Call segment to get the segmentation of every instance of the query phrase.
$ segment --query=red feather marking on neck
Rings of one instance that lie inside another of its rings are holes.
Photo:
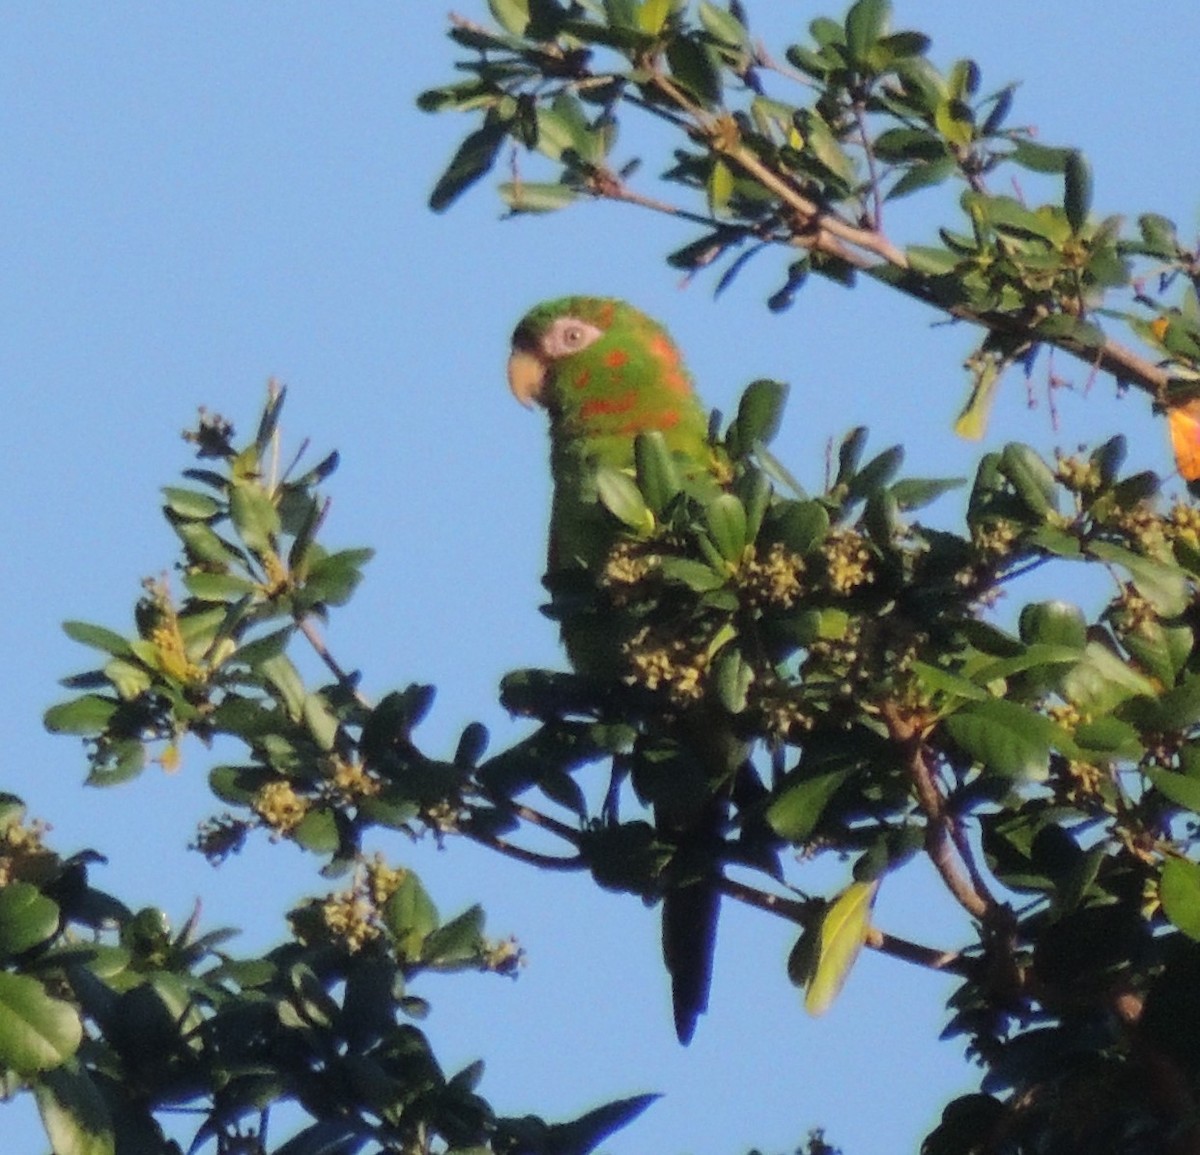
[[[587,388],[590,382],[591,374],[590,369],[586,368],[582,368],[572,377],[570,382],[573,387],[578,390],[582,390]]]
[[[614,368],[620,368],[628,362],[629,356],[624,350],[614,349],[607,353],[604,358],[604,363],[607,367]]]
[[[663,368],[662,380],[664,385],[672,392],[681,395],[687,395],[692,391],[687,377],[682,368],[679,350],[668,338],[661,334],[657,334],[649,341],[649,351],[661,364]]]
[[[627,412],[636,406],[639,397],[634,389],[611,398],[598,398],[582,403],[579,409],[580,418],[586,422],[596,417],[619,414]]]

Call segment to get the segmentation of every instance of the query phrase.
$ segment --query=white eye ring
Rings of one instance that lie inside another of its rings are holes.
[[[580,318],[564,317],[555,321],[543,338],[543,352],[550,360],[570,355],[586,348],[604,334],[602,329]]]

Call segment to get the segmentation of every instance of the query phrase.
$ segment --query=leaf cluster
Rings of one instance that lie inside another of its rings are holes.
[[[851,285],[859,272],[983,330],[967,362],[973,392],[960,418],[960,433],[981,436],[994,385],[1007,365],[1030,362],[1041,347],[1059,348],[1166,403],[1194,395],[1200,367],[1195,251],[1181,242],[1171,220],[1145,213],[1130,231],[1119,217],[1093,219],[1091,170],[1080,151],[1041,143],[1029,127],[1013,121],[1016,84],[988,90],[974,59],[935,66],[926,34],[892,28],[889,0],[857,0],[840,20],[818,15],[778,59],[752,37],[744,4],[508,0],[489,4],[497,28],[455,19],[449,36],[466,54],[456,66],[467,78],[425,92],[418,103],[428,111],[458,111],[482,118],[435,185],[430,204],[441,212],[488,172],[507,147],[516,176],[498,189],[512,213],[545,213],[584,199],[606,199],[673,216],[701,230],[666,260],[689,274],[720,267],[719,294],[757,254],[781,248],[788,254],[783,280],[767,302],[774,311],[788,308],[812,272]],[[650,189],[636,179],[641,161],[618,153],[621,122],[642,117],[664,123],[678,136],[671,162]],[[885,225],[890,204],[916,194],[930,199],[945,222],[936,235],[905,246],[889,236]],[[1057,183],[1039,204],[994,188]],[[526,178],[521,157],[555,179]],[[1141,351],[1119,342],[1134,337]]]

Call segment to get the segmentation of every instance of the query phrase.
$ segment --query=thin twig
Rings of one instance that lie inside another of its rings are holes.
[[[586,860],[581,856],[577,855],[567,858],[545,855],[519,846],[500,837],[467,828],[461,831],[473,841],[517,861],[543,869],[561,871],[579,871],[587,868]]]
[[[312,622],[311,618],[296,619],[297,628],[308,641],[320,659],[334,676],[341,688],[349,692],[359,704],[367,708],[371,708],[371,702],[357,689],[357,679],[343,669],[326,646],[323,639]]]

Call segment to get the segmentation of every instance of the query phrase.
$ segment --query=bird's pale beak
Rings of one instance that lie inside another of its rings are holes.
[[[542,360],[531,351],[515,346],[510,356],[507,368],[508,383],[513,394],[522,405],[528,407],[538,400],[545,380],[546,367]]]

